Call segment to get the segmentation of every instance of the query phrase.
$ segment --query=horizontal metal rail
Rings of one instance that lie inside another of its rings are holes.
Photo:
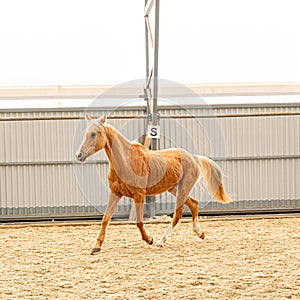
[[[266,117],[289,116],[300,116],[300,111],[296,111],[294,112],[271,112],[249,113],[244,113],[222,114],[218,114],[210,113],[212,114],[192,115],[160,115],[160,119],[193,119],[204,118],[202,119],[209,118],[224,118],[247,117]],[[48,116],[26,117],[0,117],[0,121],[33,121],[38,120],[36,121],[44,120],[42,121],[51,120],[76,120],[83,119],[82,116]],[[149,117],[142,115],[113,115],[108,117],[108,119],[146,119]],[[93,116],[92,116],[92,118],[98,118]]]
[[[141,105],[136,105],[132,106],[122,106],[117,107],[113,106],[105,106],[101,107],[91,106],[87,108],[85,107],[63,107],[41,108],[0,108],[0,114],[6,113],[31,113],[35,112],[42,113],[40,112],[47,113],[59,112],[61,113],[65,112],[77,114],[82,113],[86,111],[92,114],[100,111],[109,114],[111,114],[116,111],[121,112],[130,110],[131,111],[133,110],[139,112],[146,112],[146,107]],[[282,103],[278,102],[268,103],[223,103],[209,104],[205,103],[193,104],[172,104],[164,105],[159,107],[160,110],[173,110],[177,108],[186,110],[188,111],[194,109],[208,109],[212,110],[217,109],[223,109],[252,108],[250,109],[265,108],[271,109],[280,108],[300,108],[300,101],[298,102],[286,102]],[[144,99],[144,95],[140,95],[143,99]]]
[[[50,165],[48,166],[55,165],[83,165],[83,164],[78,162],[74,160],[75,161],[39,161],[33,162],[35,161],[23,162],[0,162],[0,167],[3,166],[35,166],[35,165],[39,166]],[[85,162],[84,165],[108,164],[108,161],[106,160],[91,160]]]
[[[79,120],[84,118],[81,116],[38,116],[36,117],[0,117],[0,121],[38,121],[57,120]],[[113,116],[108,116],[108,119],[147,119],[147,116],[143,115],[117,115]],[[92,116],[90,117],[94,118],[98,117]]]
[[[267,155],[265,156],[250,156],[244,157],[246,156],[226,157],[210,157],[215,161],[235,161],[248,160],[246,161],[253,160],[270,160],[291,159],[300,159],[300,155]],[[31,166],[38,165],[36,166],[47,165],[84,165],[82,164],[81,164],[76,161],[39,161],[35,162],[0,162],[0,167],[11,166]],[[95,165],[106,164],[110,163],[106,160],[94,160],[90,161],[87,161],[83,164],[88,165]]]
[[[298,155],[277,155],[253,156],[245,156],[227,157],[213,157],[212,159],[215,161],[232,161],[251,160],[271,160],[290,159],[300,159],[300,155],[296,154]]]
[[[191,119],[204,118],[202,119],[209,118],[225,118],[246,117],[259,117],[288,116],[295,116],[300,115],[300,111],[295,111],[297,112],[271,112],[251,113],[243,113],[223,114],[218,114],[210,113],[212,114],[194,115],[160,115],[161,120],[162,119]]]
[[[34,226],[32,222],[49,222],[42,225],[43,226],[75,226],[94,225],[92,221],[98,221],[102,220],[104,213],[100,211],[96,212],[66,213],[59,214],[53,213],[43,213],[35,215],[26,215],[22,214],[18,215],[0,215],[1,229],[10,228],[13,226],[16,228],[30,226]],[[229,215],[231,219],[244,217],[245,218],[258,218],[256,217],[250,217],[250,215],[260,215],[264,218],[272,218],[277,215],[281,218],[290,217],[299,217],[299,213],[300,211],[298,207],[262,208],[257,208],[235,209],[229,208],[222,210],[211,209],[199,210],[198,213],[199,216],[218,216],[218,220],[222,220],[221,216]],[[135,222],[122,221],[120,220],[128,219],[128,213],[124,212],[116,212],[111,219],[121,222],[114,222],[113,225],[130,224],[135,224]],[[83,223],[55,223],[55,221],[78,221],[80,220],[90,220],[89,223],[81,224]],[[157,216],[162,215],[173,215],[173,209],[162,213],[158,211]],[[188,211],[183,211],[183,217],[191,217],[191,213]],[[4,224],[13,222],[27,222],[25,223],[10,225],[12,224],[6,225]],[[151,223],[156,222],[151,219],[149,221]],[[184,222],[186,220],[183,219],[180,221]],[[206,219],[202,219],[203,223]],[[146,219],[145,223],[149,222]],[[41,226],[41,223],[36,226]],[[157,222],[163,222],[162,220]]]

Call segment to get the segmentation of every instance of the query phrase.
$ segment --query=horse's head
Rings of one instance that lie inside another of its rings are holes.
[[[105,113],[102,117],[97,119],[93,119],[86,114],[85,118],[87,123],[87,127],[85,131],[84,138],[75,155],[76,159],[80,162],[84,162],[90,156],[102,149],[103,149],[107,141],[104,126],[104,122],[105,124],[107,117]]]

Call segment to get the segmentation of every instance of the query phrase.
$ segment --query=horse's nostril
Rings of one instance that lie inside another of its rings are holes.
[[[77,158],[81,158],[82,157],[82,153],[79,153],[77,156]]]

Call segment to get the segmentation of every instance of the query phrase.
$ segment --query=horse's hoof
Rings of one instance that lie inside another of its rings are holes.
[[[150,242],[149,240],[148,244],[151,245],[155,242],[154,241],[153,237],[150,237]]]
[[[162,248],[164,244],[163,241],[159,240],[156,244],[156,246]]]
[[[101,248],[93,248],[91,252],[91,255],[93,255],[99,252],[100,252]]]
[[[205,238],[205,232],[201,232],[203,233],[199,236],[202,240],[203,239]]]

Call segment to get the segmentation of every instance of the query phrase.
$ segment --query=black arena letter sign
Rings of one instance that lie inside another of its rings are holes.
[[[152,127],[151,130],[150,135],[154,137],[157,136],[157,128],[156,127]]]
[[[147,137],[151,139],[156,139],[160,138],[160,126],[148,125],[147,133]]]

